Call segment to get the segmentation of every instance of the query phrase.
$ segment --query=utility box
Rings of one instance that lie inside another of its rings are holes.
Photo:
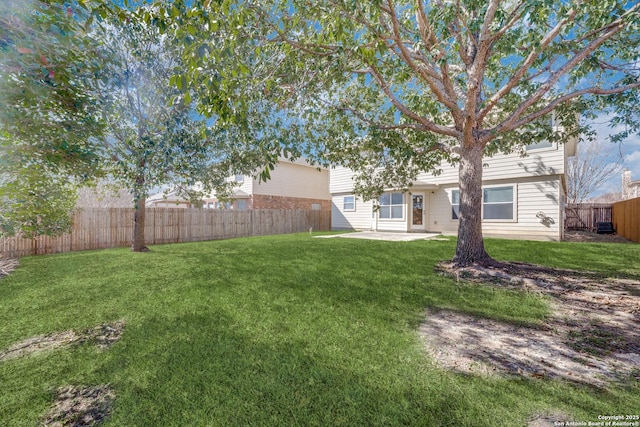
[[[615,233],[612,222],[598,222],[597,225],[597,233],[600,234],[611,234]]]

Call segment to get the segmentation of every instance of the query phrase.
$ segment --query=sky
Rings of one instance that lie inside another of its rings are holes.
[[[640,180],[640,135],[636,134],[619,143],[610,143],[612,157],[616,157],[619,152],[624,156],[624,166],[630,170],[632,175],[632,181]],[[597,119],[592,122],[594,127],[597,131],[599,140],[607,140],[610,135],[616,133],[615,128],[613,129],[607,124],[609,116],[604,116],[600,119]],[[599,195],[614,192],[621,192],[621,174],[611,178],[599,189],[590,197],[595,197]],[[580,144],[578,144],[578,153],[580,149]]]

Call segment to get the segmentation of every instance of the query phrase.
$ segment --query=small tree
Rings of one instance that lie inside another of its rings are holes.
[[[628,111],[640,85],[637,66],[640,4],[625,1],[576,3],[563,1],[403,1],[387,0],[368,2],[333,0],[314,2],[299,0],[229,1],[194,3],[210,28],[227,25],[230,41],[239,45],[254,40],[256,56],[238,58],[251,72],[244,75],[264,84],[259,92],[285,110],[298,111],[298,118],[285,122],[301,131],[301,140],[311,144],[308,154],[326,163],[340,163],[358,172],[356,190],[370,199],[387,187],[405,188],[423,171],[437,171],[443,159],[459,167],[460,206],[459,227],[455,260],[458,265],[493,263],[483,244],[481,209],[483,156],[512,150],[524,140],[564,140],[580,133],[575,113],[585,114],[608,105],[620,112]],[[189,66],[190,71],[216,66],[205,58]],[[552,129],[544,118],[553,112],[560,128]],[[208,34],[192,31],[198,43],[207,43]]]
[[[105,149],[105,155],[110,160],[105,167],[110,176],[131,192],[135,206],[133,251],[146,251],[144,235],[146,198],[150,189],[165,184],[192,186],[198,178],[205,181],[215,157],[215,147],[206,131],[205,123],[192,109],[188,91],[182,92],[170,84],[170,79],[182,65],[175,42],[171,37],[161,34],[158,28],[139,19],[138,13],[127,13],[126,19],[108,19],[94,30],[94,36],[101,44],[102,64],[98,78],[94,80],[96,94],[103,98],[103,115],[108,131],[102,139]]]
[[[598,190],[611,178],[621,173],[623,169],[623,164],[624,158],[620,152],[616,153],[613,149],[617,148],[612,143],[608,143],[601,140],[594,140],[590,141],[583,141],[578,146],[577,154],[568,160],[568,167],[566,175],[567,181],[567,199],[569,203],[581,203]]]

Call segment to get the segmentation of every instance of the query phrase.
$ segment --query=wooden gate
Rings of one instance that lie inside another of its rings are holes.
[[[597,222],[612,222],[612,204],[582,203],[584,204],[567,204],[565,207],[565,230],[581,230],[594,232],[597,231]]]

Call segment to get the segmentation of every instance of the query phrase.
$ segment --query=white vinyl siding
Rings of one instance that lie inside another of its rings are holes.
[[[572,152],[571,144],[575,145],[575,141],[569,141],[568,146],[554,143],[551,147],[535,149],[523,158],[518,152],[507,155],[497,154],[490,158],[483,158],[483,188],[513,186],[513,220],[494,220],[488,219],[483,221],[483,231],[488,238],[493,236],[545,240],[558,240],[561,235],[563,216],[560,205],[563,195],[562,177],[566,169],[566,156]],[[459,199],[454,200],[454,191],[458,190],[458,167],[442,162],[440,174],[425,173],[419,174],[416,181],[436,186],[438,188],[426,190],[429,197],[429,207],[425,230],[438,231],[448,234],[456,234],[459,220],[453,219],[453,210],[459,205]],[[330,172],[330,188],[333,196],[340,196],[338,202],[335,198],[333,203],[342,203],[342,195],[353,194],[353,172],[343,167],[337,167]],[[374,222],[375,229],[390,231],[408,231],[410,215],[407,210],[411,200],[403,204],[403,220],[387,219],[380,218],[377,212]],[[365,208],[357,201],[358,216],[366,210],[371,217],[370,204]],[[543,221],[537,216],[542,211],[549,220]],[[361,220],[360,224],[367,223],[363,228],[369,228],[369,221]],[[420,191],[420,186],[415,186],[416,191]]]
[[[560,240],[563,217],[561,202],[563,193],[560,177],[556,176],[551,177],[527,178],[522,179],[515,183],[511,182],[498,183],[494,182],[485,183],[486,187],[502,187],[510,185],[514,187],[515,210],[514,214],[515,220],[483,220],[482,225],[484,237],[494,237],[539,240]],[[430,223],[426,225],[428,230],[441,232],[445,234],[456,234],[459,222],[458,220],[452,220],[452,193],[458,190],[457,185],[451,185],[430,195]],[[544,222],[539,216],[542,212],[548,220]]]
[[[535,150],[523,157],[519,153],[503,154],[497,154],[492,157],[485,157],[482,162],[486,165],[483,169],[483,182],[502,180],[509,180],[514,181],[521,178],[556,175],[565,173],[565,158],[564,147],[559,147],[554,142],[553,147]],[[420,173],[416,180],[433,184],[446,185],[458,182],[459,178],[458,166],[453,166],[443,161],[440,166],[441,172],[438,176],[430,173]],[[342,190],[345,192],[350,190]]]
[[[329,188],[332,195],[343,193],[353,193],[353,189],[354,183],[352,178],[354,174],[352,170],[341,166],[337,166],[330,170]]]
[[[485,183],[490,181],[509,180],[513,182],[521,178],[551,176],[564,174],[566,169],[565,152],[576,141],[569,141],[566,147],[561,144],[553,143],[550,147],[537,149],[523,157],[519,153],[503,154],[497,154],[492,157],[485,157],[482,162],[486,165],[483,169],[483,179]],[[458,166],[443,161],[439,167],[441,173],[436,175],[426,172],[418,175],[417,181],[426,182],[436,185],[447,186],[458,182],[459,178]],[[330,194],[353,193],[353,180],[354,174],[352,170],[338,166],[330,170]]]
[[[317,168],[285,161],[280,161],[270,173],[271,177],[269,180],[260,182],[257,178],[252,179],[253,185],[250,194],[254,194],[314,199],[330,200],[331,196],[329,189],[329,172],[325,169],[318,170]],[[249,180],[245,178],[245,182]]]
[[[343,209],[344,195],[336,195],[332,197],[332,210],[331,219],[332,229],[339,230],[370,230],[372,227],[371,211],[373,206],[371,201],[365,202],[360,198],[356,197],[355,202],[358,210],[352,211],[344,211]]]

